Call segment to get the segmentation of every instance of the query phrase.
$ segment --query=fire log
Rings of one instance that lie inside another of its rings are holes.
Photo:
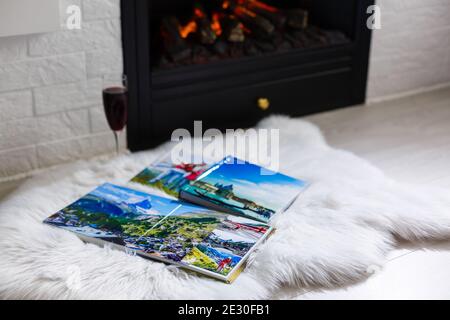
[[[169,56],[174,62],[178,62],[185,59],[189,58],[191,51],[185,40],[181,37],[180,32],[180,25],[178,19],[174,16],[169,16],[162,19],[162,30],[164,43],[164,47],[166,51]]]
[[[250,38],[246,40],[244,44],[244,50],[245,54],[249,56],[253,56],[260,55],[261,53],[261,52],[255,44],[255,40]]]
[[[222,34],[225,39],[230,42],[243,42],[245,41],[245,37],[243,25],[235,16],[225,14],[220,17],[220,21],[222,28]]]
[[[212,47],[213,51],[218,55],[221,57],[226,57],[230,54],[228,54],[228,48],[229,50],[228,44],[226,41],[219,38],[214,44]]]
[[[257,14],[250,10],[238,5],[234,9],[233,11],[237,18],[241,20],[246,27],[250,30],[257,36],[262,37],[267,37],[274,33],[275,28],[273,24],[268,20],[262,16]]]
[[[194,10],[194,19],[197,24],[197,29],[196,33],[198,37],[200,43],[207,45],[213,44],[217,38],[216,33],[212,29],[211,22],[201,4],[197,3],[196,2]]]
[[[254,39],[254,43],[257,48],[262,52],[274,52],[276,49],[276,47],[273,42],[261,39]]]
[[[244,48],[245,45],[247,41],[242,43],[241,42],[231,43],[229,46],[229,56],[233,58],[239,58],[245,55]]]
[[[211,59],[212,53],[204,46],[200,44],[194,44],[192,47],[192,52],[191,63],[194,64],[202,64],[206,63]]]
[[[308,11],[300,9],[291,9],[285,11],[287,18],[287,26],[288,24],[291,28],[298,29],[303,29],[307,28],[308,24]]]
[[[289,41],[289,42],[293,48],[303,48],[307,45],[304,44],[306,43],[304,39],[307,36],[302,37],[303,32],[301,31],[300,31],[296,34],[292,35],[288,33],[285,33],[284,36],[287,41]]]
[[[243,4],[246,8],[267,19],[274,25],[278,28],[282,28],[286,23],[287,19],[284,13],[279,9],[273,6],[268,5],[263,2],[256,0],[242,0]]]

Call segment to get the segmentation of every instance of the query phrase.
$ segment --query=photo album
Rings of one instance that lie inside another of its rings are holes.
[[[168,159],[152,164],[131,179],[127,185],[122,186],[105,183],[45,220],[47,224],[74,232],[84,241],[99,244],[109,243],[115,247],[137,255],[175,265],[230,283],[238,276],[251,252],[270,235],[273,229],[268,223],[273,216],[285,210],[308,185],[305,181],[299,180],[232,157],[227,157],[221,161],[211,164],[202,163],[198,164],[174,163]],[[154,187],[171,197],[161,197],[151,193]]]

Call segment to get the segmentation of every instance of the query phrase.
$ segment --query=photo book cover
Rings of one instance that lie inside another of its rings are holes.
[[[86,238],[94,238],[113,243],[135,251],[138,255],[155,258],[166,262],[173,263],[210,275],[214,275],[225,278],[238,268],[246,255],[271,232],[272,228],[265,224],[260,222],[228,214],[216,212],[198,206],[156,196],[124,187],[110,184],[103,184],[77,201],[48,218],[44,222],[76,233]]]

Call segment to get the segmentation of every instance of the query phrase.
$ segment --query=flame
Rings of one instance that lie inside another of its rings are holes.
[[[278,9],[277,8],[267,4],[266,3],[253,0],[245,0],[248,1],[248,6],[250,9],[253,8],[258,8],[263,9],[270,12],[277,13],[278,11]],[[242,0],[240,1],[242,4]]]
[[[243,7],[236,7],[234,10],[235,14],[239,16],[240,15],[246,15],[255,18],[256,16],[256,14],[254,12],[247,9]]]
[[[244,33],[251,34],[251,30],[246,27],[245,25],[241,24],[240,25],[240,26]]]
[[[222,30],[221,25],[219,19],[219,14],[217,13],[213,13],[212,17],[211,28],[217,36],[220,36],[222,34]]]
[[[226,0],[222,3],[222,9],[228,9],[230,6],[230,1]]]
[[[190,21],[189,23],[184,26],[180,26],[179,31],[181,37],[183,38],[187,38],[190,33],[192,33],[196,32],[197,28],[197,23],[194,21]]]
[[[197,8],[195,8],[194,11],[194,15],[199,18],[204,18],[205,16],[205,14],[203,13],[201,9]]]

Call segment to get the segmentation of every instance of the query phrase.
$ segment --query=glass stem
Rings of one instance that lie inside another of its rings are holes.
[[[118,156],[119,152],[119,132],[117,131],[113,131],[115,139],[116,153]]]

